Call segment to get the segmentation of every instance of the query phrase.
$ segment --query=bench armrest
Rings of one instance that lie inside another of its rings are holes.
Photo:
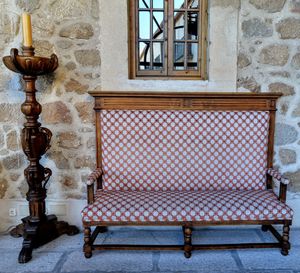
[[[89,186],[93,185],[101,176],[102,174],[102,169],[98,168],[96,169],[89,175],[87,180],[86,183]]]
[[[277,170],[270,168],[268,170],[267,168],[267,173],[272,177],[279,181],[281,183],[285,185],[288,185],[289,183],[289,179],[285,177]]]
[[[87,196],[88,204],[92,204],[93,203],[95,198],[94,197],[94,185],[97,181],[102,175],[102,169],[98,168],[97,168],[89,175],[87,181],[86,180],[87,190]]]
[[[280,182],[279,196],[279,200],[284,203],[286,202],[287,188],[288,183],[289,185],[289,179],[288,179],[281,174],[277,170],[270,168],[268,169],[267,170],[267,174],[274,178]]]

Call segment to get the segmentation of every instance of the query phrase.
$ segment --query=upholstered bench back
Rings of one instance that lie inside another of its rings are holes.
[[[103,172],[103,188],[109,190],[150,190],[154,191],[163,190],[179,191],[184,190],[261,190],[266,188],[266,177],[270,111],[236,110],[151,110],[101,109],[97,120],[100,132],[100,146],[99,150]]]

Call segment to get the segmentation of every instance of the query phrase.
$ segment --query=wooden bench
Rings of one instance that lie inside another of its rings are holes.
[[[272,169],[276,103],[281,94],[212,93],[106,92],[92,93],[95,98],[97,153],[97,170],[91,174],[87,182],[88,204],[82,211],[82,217],[84,229],[84,252],[86,258],[92,257],[92,250],[121,249],[136,249],[169,250],[182,249],[187,258],[191,256],[191,250],[279,247],[283,255],[287,255],[290,248],[289,233],[293,212],[285,203],[288,180]],[[107,226],[118,226],[116,225],[183,226],[183,245],[96,245],[95,240],[99,232],[103,232]],[[192,245],[192,227],[212,225],[261,225],[264,231],[270,230],[277,240],[271,243],[226,244],[212,245]],[[278,197],[274,192],[272,177],[281,183]],[[283,225],[283,235],[279,234],[273,226],[275,224]],[[93,234],[90,227],[95,227]]]

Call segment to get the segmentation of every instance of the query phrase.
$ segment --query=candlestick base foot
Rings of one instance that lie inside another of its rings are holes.
[[[22,264],[29,262],[32,258],[32,248],[29,248],[23,247],[19,254],[18,258],[18,262]]]
[[[45,220],[34,223],[31,222],[29,216],[22,219],[23,224],[18,225],[17,227],[10,232],[10,235],[16,238],[23,236],[24,240],[23,241],[22,249],[20,252],[18,259],[19,263],[26,263],[32,259],[32,253],[33,249],[37,248],[46,244],[52,241],[62,235],[66,234],[70,236],[75,235],[79,233],[79,229],[75,226],[70,225],[66,222],[62,221],[57,221],[57,217],[54,215],[49,215],[45,217]]]

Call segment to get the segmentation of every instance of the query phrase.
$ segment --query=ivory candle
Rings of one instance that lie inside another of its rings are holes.
[[[29,13],[23,13],[22,16],[23,35],[23,38],[24,46],[29,47],[33,46],[32,45],[32,32],[31,21],[31,17]]]

